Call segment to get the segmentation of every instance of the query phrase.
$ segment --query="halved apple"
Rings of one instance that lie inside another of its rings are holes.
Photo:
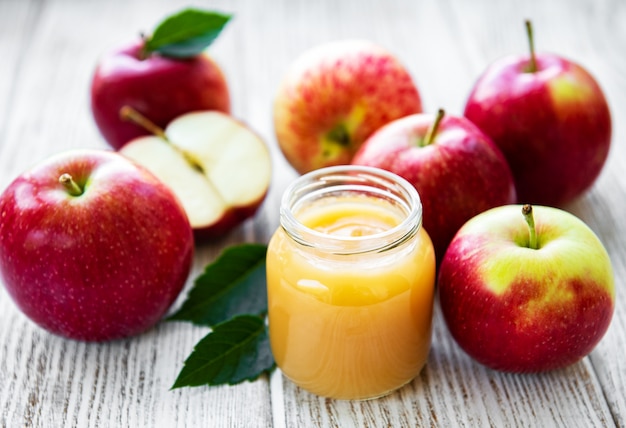
[[[266,196],[271,180],[271,156],[263,140],[245,125],[228,115],[215,111],[202,111],[185,114],[172,121],[164,130],[152,129],[155,135],[136,138],[121,148],[119,152],[145,167],[171,188],[181,202],[193,229],[196,240],[204,240],[224,235],[246,219],[254,215]],[[121,113],[131,120],[148,121],[135,111],[125,111]]]

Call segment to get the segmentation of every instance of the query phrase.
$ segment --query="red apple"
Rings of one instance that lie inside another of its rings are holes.
[[[172,121],[163,131],[131,109],[124,109],[124,114],[133,120],[141,122],[157,135],[141,137],[130,141],[119,152],[144,166],[170,187],[180,200],[187,214],[197,240],[201,241],[224,235],[241,223],[255,214],[266,196],[271,180],[271,160],[269,150],[261,138],[244,124],[225,114],[213,111],[188,113]]]
[[[591,74],[578,64],[553,54],[544,53],[535,55],[532,46],[532,33],[529,25],[530,55],[508,56],[493,63],[480,77],[473,88],[466,105],[464,115],[490,136],[503,152],[512,169],[520,202],[557,206],[562,206],[580,195],[591,186],[599,175],[608,156],[611,137],[611,119],[608,104],[600,87]]]
[[[76,150],[57,155],[37,165],[14,180],[0,196],[0,273],[9,294],[27,317],[50,332],[70,338],[89,341],[104,341],[139,334],[157,323],[175,300],[185,283],[190,270],[193,252],[193,235],[187,218],[180,204],[170,190],[149,172],[116,153],[92,150]]]
[[[489,138],[465,118],[445,115],[441,109],[437,116],[426,114],[413,115],[393,121],[380,129],[366,141],[354,157],[352,164],[373,166],[385,169],[401,176],[413,184],[420,196],[423,207],[423,224],[432,239],[438,261],[442,258],[450,241],[459,228],[473,216],[490,208],[515,202],[515,191],[511,172],[502,154]]]
[[[440,267],[438,283],[442,313],[452,335],[462,349],[479,362],[493,369],[515,372],[536,372],[564,367],[578,361],[590,352],[604,335],[611,321],[615,302],[614,281],[610,259],[600,240],[587,225],[571,214],[555,208],[525,205],[523,209],[516,204],[492,209],[475,217],[465,224],[452,241]]]
[[[294,62],[282,80],[274,104],[274,126],[279,145],[288,161],[300,174],[326,166],[348,164],[362,143],[377,129],[394,119],[423,111],[419,93],[407,70],[392,54],[371,42],[360,40],[343,40],[320,45],[306,52]]]
[[[188,112],[203,110],[214,110],[230,113],[229,90],[223,73],[218,65],[202,50],[214,39],[230,17],[225,15],[189,9],[171,17],[157,27],[153,35],[115,49],[102,57],[96,67],[91,86],[91,109],[97,126],[108,143],[117,150],[133,138],[147,134],[146,130],[134,123],[123,121],[120,117],[120,109],[124,106],[130,106],[148,117],[160,127],[165,127],[171,120]],[[197,44],[198,38],[208,42]],[[212,36],[207,38],[203,31]],[[175,31],[185,27],[185,31]]]

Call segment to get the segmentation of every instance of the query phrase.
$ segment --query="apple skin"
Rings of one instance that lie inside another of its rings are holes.
[[[218,221],[208,226],[199,228],[194,228],[193,232],[195,239],[198,244],[209,242],[222,238],[246,221],[256,215],[265,199],[267,191],[250,205],[239,207],[232,207],[226,211]]]
[[[440,267],[438,286],[441,309],[448,328],[456,342],[475,360],[493,369],[511,372],[538,372],[565,367],[578,361],[589,353],[604,335],[612,319],[615,299],[614,281],[610,259],[603,245],[591,229],[575,216],[557,208],[533,206],[539,249],[529,249],[529,228],[522,215],[520,205],[509,205],[484,212],[467,222],[452,241]]]
[[[116,153],[96,150],[75,150],[56,155],[40,163],[14,180],[0,196],[0,273],[7,291],[24,314],[37,324],[51,332],[68,338],[87,341],[106,341],[136,335],[155,325],[163,316],[179,294],[189,275],[194,250],[192,231],[184,211],[170,190],[146,170]],[[71,196],[59,182],[59,176],[68,172],[85,190],[81,196]]]
[[[223,73],[217,64],[206,53],[187,59],[173,59],[154,54],[145,59],[140,59],[144,41],[139,41],[114,50],[106,54],[100,59],[93,76],[91,86],[91,109],[96,124],[104,138],[113,148],[118,149],[136,137],[149,134],[149,132],[137,124],[120,119],[120,109],[127,104],[149,118],[157,125],[163,128],[172,120],[188,112],[203,110],[215,110],[230,114],[230,99],[228,86]]]
[[[372,133],[383,125],[395,119],[422,111],[421,99],[417,88],[407,70],[391,53],[369,41],[351,39],[331,42],[317,46],[302,54],[291,66],[284,77],[276,94],[273,113],[275,131],[279,145],[287,161],[301,174],[323,167],[349,163],[360,146]]]
[[[408,180],[419,193],[423,209],[423,225],[431,237],[439,263],[450,241],[461,226],[475,215],[492,207],[514,203],[517,197],[511,172],[502,154],[489,138],[468,120],[462,117],[444,115],[432,143],[424,146],[420,145],[435,120],[435,115],[423,113],[398,119],[382,127],[365,142],[352,160],[352,164],[378,167],[392,172]]]
[[[490,136],[503,152],[512,170],[515,179],[519,202],[553,206],[563,206],[587,190],[597,179],[609,154],[611,135],[611,119],[609,107],[601,88],[591,75],[579,65],[555,55],[545,53],[536,55],[537,73],[524,72],[529,65],[530,56],[508,56],[493,63],[480,77],[471,91],[465,107],[464,115]]]

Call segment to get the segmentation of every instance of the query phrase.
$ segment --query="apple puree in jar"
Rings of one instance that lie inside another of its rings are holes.
[[[434,253],[429,236],[421,226],[421,209],[417,219],[408,215],[412,208],[380,194],[344,190],[300,203],[291,210],[292,220],[308,234],[305,239],[285,223],[270,240],[267,263],[270,340],[276,362],[284,374],[298,385],[318,395],[342,399],[365,399],[385,395],[412,380],[425,364],[430,347],[435,271]],[[377,169],[364,167],[350,167],[368,171]]]

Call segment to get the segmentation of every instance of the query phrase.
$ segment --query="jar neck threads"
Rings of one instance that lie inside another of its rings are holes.
[[[422,205],[418,194],[414,187],[404,179],[390,172],[377,168],[362,166],[343,165],[318,169],[300,177],[286,189],[281,200],[280,223],[285,232],[298,244],[333,254],[379,253],[395,248],[414,237],[421,227],[422,219]],[[363,197],[382,202],[399,215],[400,220],[397,225],[381,232],[359,236],[340,236],[319,231],[305,225],[298,218],[298,213],[310,206],[323,200],[331,201],[347,197]]]

